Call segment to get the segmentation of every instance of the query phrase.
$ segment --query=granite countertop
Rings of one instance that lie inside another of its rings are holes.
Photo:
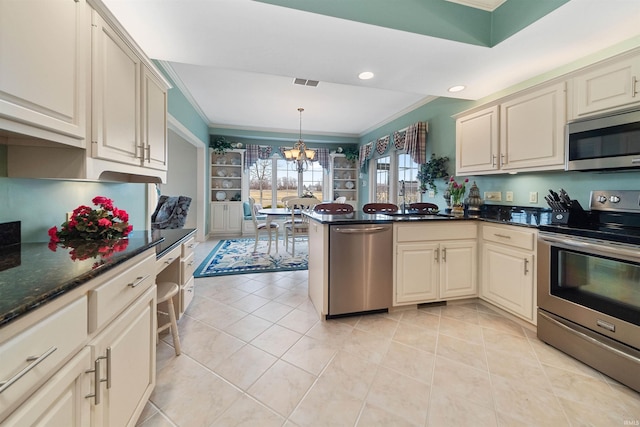
[[[195,229],[177,229],[173,230],[134,231],[129,235],[126,249],[106,257],[99,256],[83,260],[73,260],[70,255],[71,249],[59,247],[52,251],[46,242],[13,244],[0,247],[0,257],[4,260],[0,269],[0,327],[1,327],[34,309],[83,284],[152,247],[156,248],[157,257],[160,257],[190,236],[195,233]]]
[[[313,220],[323,224],[338,225],[352,224],[408,222],[441,221],[474,220],[529,227],[536,227],[551,224],[551,209],[545,208],[493,205],[483,205],[479,213],[473,214],[466,213],[463,217],[455,217],[447,213],[440,213],[436,215],[428,215],[410,214],[404,215],[366,214],[360,211],[355,211],[349,214],[331,215],[321,214],[314,212],[304,213]]]

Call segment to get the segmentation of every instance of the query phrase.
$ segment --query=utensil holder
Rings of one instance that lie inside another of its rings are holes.
[[[580,204],[577,200],[571,200],[571,204],[565,209],[553,209],[552,214],[551,220],[552,224],[572,225],[585,225],[588,221],[588,216]]]

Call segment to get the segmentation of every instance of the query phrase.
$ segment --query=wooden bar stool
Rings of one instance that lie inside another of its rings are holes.
[[[174,348],[177,357],[181,354],[181,350],[178,332],[177,322],[175,312],[173,301],[173,297],[179,292],[179,285],[172,282],[156,282],[157,290],[157,304],[159,304],[166,301],[168,305],[168,313],[158,310],[158,314],[169,315],[169,322],[163,325],[158,325],[157,332],[159,337],[160,332],[170,328],[173,339]]]

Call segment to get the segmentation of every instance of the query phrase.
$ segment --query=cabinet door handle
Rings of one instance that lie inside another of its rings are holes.
[[[436,248],[434,252],[434,258],[435,262],[439,262],[439,248]]]
[[[497,157],[496,155],[492,155],[492,166],[495,167],[496,165]]]
[[[94,398],[94,404],[98,406],[101,402],[101,388],[100,384],[103,380],[100,378],[101,362],[102,357],[98,357],[94,362],[94,369],[86,370],[85,373],[94,373],[94,389],[95,387],[94,393],[85,395],[85,398]]]
[[[524,260],[524,273],[526,276],[529,272],[528,265],[529,261],[526,257]]]
[[[145,148],[147,160],[147,161],[149,164],[151,160],[150,153],[150,147],[151,147],[148,143]]]
[[[107,363],[106,370],[106,379],[107,389],[111,389],[111,384],[112,374],[111,376],[112,368],[112,351],[111,347],[107,347],[106,352],[106,357],[102,357],[106,359]],[[104,381],[106,380],[101,380]]]
[[[442,261],[445,262],[446,262],[446,248],[443,248],[442,251]]]
[[[140,144],[140,145],[135,146],[140,149],[140,155],[136,150],[136,156],[134,157],[141,157],[142,161],[146,160],[145,159],[144,153],[145,149],[145,145],[144,144]]]
[[[134,288],[136,287],[146,280],[150,275],[144,275],[146,276],[138,277],[135,279],[137,280],[132,283],[129,283],[128,286]]]
[[[502,167],[506,162],[505,158],[505,154],[501,154],[500,157],[500,167]]]
[[[635,97],[638,92],[637,91],[637,80],[636,76],[633,76],[632,79],[632,88],[631,86],[632,92],[632,97]]]
[[[5,381],[0,381],[0,394],[7,389],[39,364],[54,352],[58,349],[54,346],[45,351],[44,353],[39,356],[30,356],[26,358],[26,362],[32,362],[19,372],[9,379]]]

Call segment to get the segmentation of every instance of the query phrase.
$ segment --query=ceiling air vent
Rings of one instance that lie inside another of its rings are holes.
[[[295,78],[293,82],[293,84],[307,86],[317,87],[319,83],[319,81],[315,80],[310,80],[299,78]]]

